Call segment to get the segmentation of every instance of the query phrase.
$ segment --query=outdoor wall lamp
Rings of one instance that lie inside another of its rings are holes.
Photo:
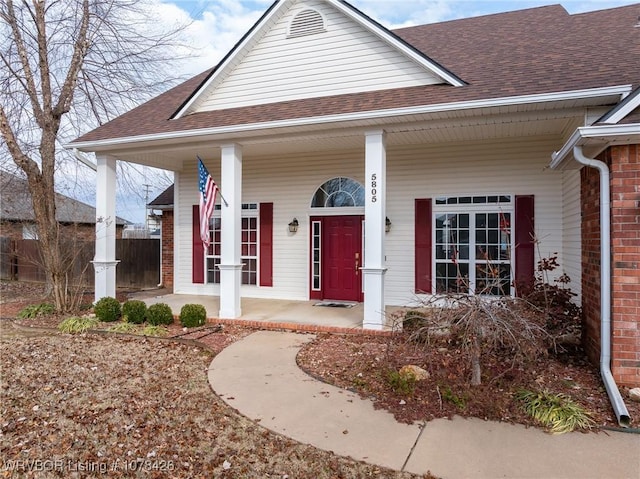
[[[298,218],[293,218],[293,220],[288,224],[288,228],[290,233],[296,233],[298,229],[299,223],[297,219]]]
[[[385,231],[386,233],[390,232],[392,223],[391,222],[387,216],[385,219]]]

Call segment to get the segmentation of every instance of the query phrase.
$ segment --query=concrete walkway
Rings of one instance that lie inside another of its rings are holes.
[[[374,409],[371,401],[361,399],[355,394],[314,380],[297,367],[295,358],[298,350],[314,336],[286,332],[258,331],[224,349],[211,363],[208,373],[209,380],[215,392],[230,406],[269,429],[297,440],[334,453],[379,465],[420,474],[429,472],[443,478],[481,478],[485,479],[504,478],[597,478],[640,479],[640,435],[614,432],[594,434],[574,433],[552,436],[537,429],[473,419],[436,420],[419,425],[400,424],[387,412]]]

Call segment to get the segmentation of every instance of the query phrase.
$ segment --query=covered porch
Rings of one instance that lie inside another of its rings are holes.
[[[315,326],[317,330],[349,329],[362,330],[364,303],[347,303],[350,307],[338,306],[337,304],[321,306],[319,300],[304,301],[251,298],[244,297],[242,301],[242,315],[236,319],[240,323],[246,321],[249,325],[256,322],[271,326],[278,325],[289,328],[299,325],[303,330],[308,326]],[[157,303],[165,303],[170,306],[175,316],[179,315],[182,307],[186,304],[200,304],[204,306],[209,320],[219,318],[220,300],[219,296],[179,294],[166,294],[154,295],[148,291],[131,295],[131,299],[142,299],[148,306]],[[390,330],[395,328],[391,317],[400,307],[386,306],[384,316],[387,320],[383,329]]]

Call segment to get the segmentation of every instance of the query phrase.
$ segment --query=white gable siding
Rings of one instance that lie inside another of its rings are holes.
[[[563,222],[564,226],[563,233],[563,262],[560,267],[571,279],[569,286],[573,292],[577,294],[576,302],[580,304],[581,294],[581,275],[582,271],[581,262],[581,216],[580,193],[580,170],[568,170],[563,172]]]
[[[390,46],[331,6],[321,1],[309,1],[291,8],[237,65],[210,88],[210,96],[201,103],[197,110],[202,111],[269,103],[304,98],[441,83],[440,79]],[[288,39],[288,27],[295,14],[310,7],[317,9],[325,18],[326,32]]]
[[[559,253],[561,264],[568,270],[567,259],[575,269],[575,247],[562,232],[563,219],[574,207],[569,205],[569,195],[563,199],[563,176],[558,172],[545,170],[549,153],[556,145],[554,141],[539,139],[487,141],[483,142],[388,148],[387,215],[393,223],[391,232],[386,235],[386,251],[388,271],[386,275],[386,302],[391,305],[408,304],[414,300],[414,199],[447,195],[502,193],[535,195],[535,213],[536,229],[541,241],[539,251],[544,256]],[[327,179],[338,176],[351,177],[363,183],[364,167],[364,151],[329,151],[321,153],[243,159],[243,202],[274,202],[273,235],[273,287],[242,286],[242,296],[307,300],[309,291],[309,218],[313,213],[309,206],[313,193]],[[198,202],[195,162],[178,176],[179,209],[176,213],[176,255],[175,290],[179,293],[202,294],[218,294],[218,285],[195,285],[191,283],[191,207]],[[301,222],[298,233],[290,236],[286,226],[295,217]],[[219,160],[205,162],[214,178],[219,178]],[[565,246],[569,249],[567,258],[561,257]],[[567,202],[567,208],[562,208],[563,201]]]

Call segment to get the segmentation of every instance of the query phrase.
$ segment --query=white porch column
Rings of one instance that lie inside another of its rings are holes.
[[[219,317],[229,319],[241,317],[241,301],[240,297],[241,281],[241,223],[242,181],[242,151],[239,144],[223,145],[221,151],[221,190],[229,206],[222,204],[221,213],[221,261],[219,266],[220,272],[220,306]]]
[[[116,297],[116,266],[118,262],[115,257],[116,235],[116,160],[113,156],[97,155],[96,212],[96,229],[95,252],[93,263],[95,272],[95,284],[94,288],[95,302],[104,297]]]
[[[386,146],[385,133],[382,129],[365,133],[365,232],[364,259],[365,263],[362,269],[364,284],[364,311],[363,328],[381,330],[385,327],[384,277],[386,272],[384,242],[385,238],[386,198]]]

